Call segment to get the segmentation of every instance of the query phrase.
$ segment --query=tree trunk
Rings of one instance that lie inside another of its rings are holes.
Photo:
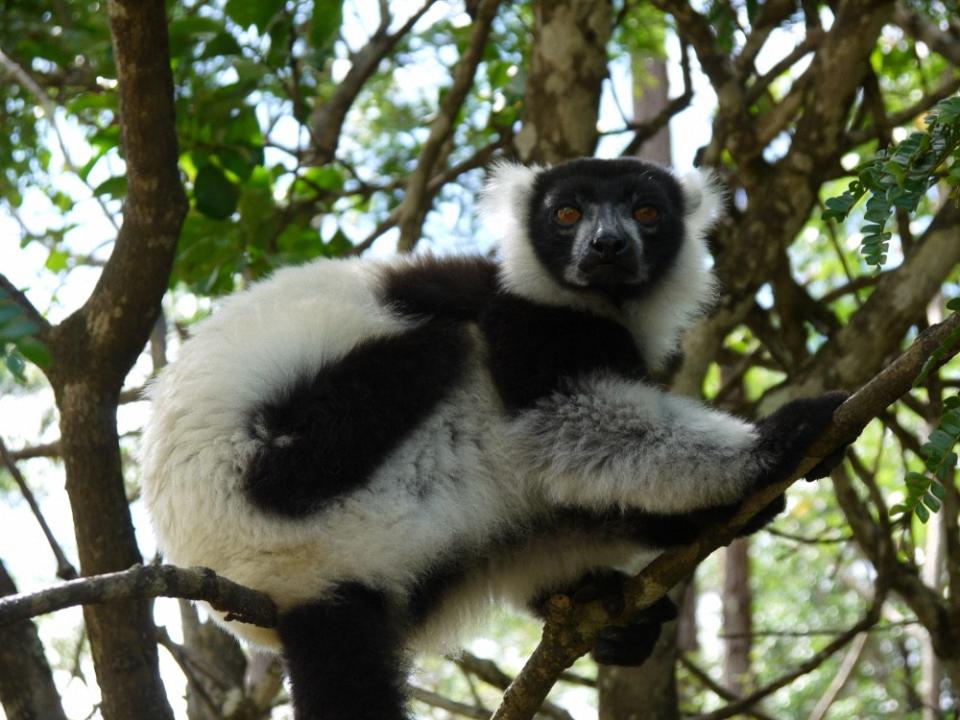
[[[666,61],[662,58],[634,57],[632,62],[633,76],[633,100],[634,122],[642,122],[654,117],[666,107],[669,101],[669,90]],[[638,155],[644,159],[667,166],[672,165],[671,139],[669,126],[665,126],[639,148]]]
[[[677,656],[677,621],[664,624],[661,635],[650,658],[640,668],[627,668],[602,666],[598,674],[598,688],[599,720],[679,720],[680,716],[675,671]]]
[[[33,622],[26,620],[4,627],[0,627],[0,703],[8,720],[66,720],[37,629]],[[17,590],[11,577],[7,573],[4,566],[0,561],[0,596],[16,594]]]
[[[749,557],[749,542],[747,538],[741,538],[730,544],[724,552],[723,619],[723,631],[727,637],[724,644],[723,684],[738,695],[744,695],[750,686],[750,661],[752,622]]]
[[[612,31],[612,4],[610,0],[536,0],[534,7],[533,43],[524,103],[523,125],[515,141],[515,150],[522,162],[553,164],[575,157],[592,155],[597,141],[596,123],[603,79],[608,75],[606,46]]]
[[[128,186],[121,227],[112,254],[88,300],[45,338],[54,359],[48,373],[60,413],[61,447],[83,576],[121,570],[142,562],[126,498],[116,419],[120,387],[144,346],[158,318],[187,204],[180,179],[165,5],[162,0],[111,0],[109,7],[111,35],[118,79],[121,136]],[[102,701],[101,710],[105,720],[168,720],[172,715],[159,673],[150,601],[125,601],[83,608]]]

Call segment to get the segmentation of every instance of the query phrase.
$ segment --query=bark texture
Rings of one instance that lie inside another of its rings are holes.
[[[533,44],[524,103],[523,126],[514,143],[517,155],[523,162],[553,164],[572,158],[592,154],[597,140],[596,118],[598,113],[602,80],[607,76],[607,43],[611,35],[613,9],[610,0],[534,0]]]
[[[58,692],[35,625],[31,620],[22,620],[16,623],[0,628],[0,704],[8,720],[66,720]],[[14,595],[17,591],[14,582],[0,561],[0,596]]]

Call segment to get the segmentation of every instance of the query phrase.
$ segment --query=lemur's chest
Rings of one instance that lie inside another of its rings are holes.
[[[479,324],[488,345],[488,363],[502,401],[510,412],[516,412],[530,406],[539,399],[566,387],[570,382],[598,371],[639,379],[647,374],[634,340],[626,328],[611,320],[578,310],[540,305],[510,295],[501,295],[494,299],[480,316]]]

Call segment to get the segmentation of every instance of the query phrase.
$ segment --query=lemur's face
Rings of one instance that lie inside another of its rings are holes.
[[[677,181],[664,169],[635,160],[618,161],[583,159],[545,170],[537,175],[531,196],[528,221],[528,235],[539,260],[560,283],[571,288],[595,291],[616,299],[636,297],[653,287],[669,268],[679,251],[684,235],[682,191]]]

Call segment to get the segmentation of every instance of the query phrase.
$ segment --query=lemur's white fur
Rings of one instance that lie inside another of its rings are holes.
[[[266,443],[285,443],[248,428],[251,407],[291,386],[300,377],[335,362],[361,340],[404,332],[412,323],[383,306],[378,297],[383,269],[395,261],[323,260],[283,271],[229,299],[200,325],[150,390],[154,413],[143,437],[144,493],[166,561],[183,566],[204,565],[233,580],[268,593],[282,610],[326,596],[334,583],[357,580],[402,598],[442,547],[478,548],[551,505],[626,506],[661,512],[683,511],[740,498],[752,474],[753,426],[641,383],[597,376],[581,380],[578,392],[549,398],[512,420],[505,413],[485,364],[482,334],[475,332],[470,364],[455,392],[391,454],[365,486],[301,520],[270,515],[251,505],[243,489],[243,472],[252,455]],[[483,212],[502,242],[501,284],[509,290],[539,302],[589,309],[620,321],[634,334],[649,366],[657,368],[678,343],[679,335],[714,292],[704,235],[718,210],[720,195],[709,176],[692,175],[682,181],[687,207],[687,233],[681,254],[658,290],[617,310],[598,298],[567,290],[551,279],[529,247],[524,226],[527,200],[537,169],[505,164],[496,167],[482,198]],[[637,547],[574,536],[538,539],[482,565],[418,634],[418,641],[434,643],[497,594],[523,603],[548,582],[571,581],[597,565],[622,566],[637,559]],[[229,629],[258,645],[277,647],[275,632],[233,622]],[[429,478],[430,493],[411,491]]]
[[[680,335],[715,299],[717,288],[713,274],[708,271],[709,255],[705,236],[722,214],[723,191],[715,174],[710,171],[694,171],[680,179],[686,206],[686,237],[680,253],[663,282],[642,301],[628,303],[622,311],[643,341],[644,359],[650,369],[658,370],[679,345]],[[586,309],[605,316],[615,314],[610,305],[597,296],[565,288],[545,271],[527,238],[524,225],[534,179],[541,168],[502,162],[494,165],[480,200],[480,211],[498,241],[502,253],[501,282],[506,289],[542,303]]]

